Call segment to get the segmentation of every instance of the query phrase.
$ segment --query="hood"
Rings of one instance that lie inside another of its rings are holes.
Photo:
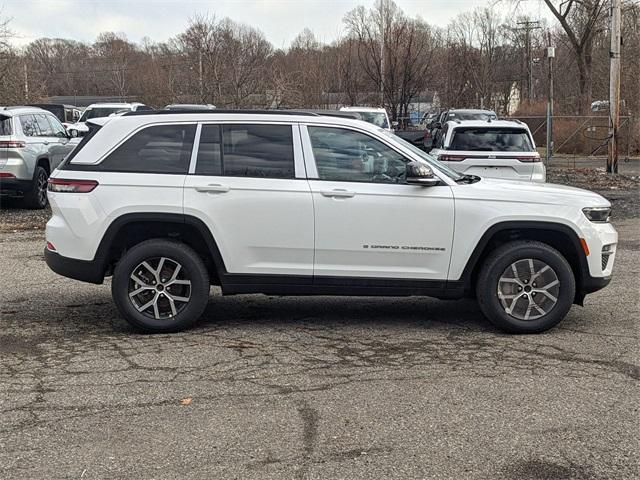
[[[504,180],[492,178],[483,178],[474,184],[464,185],[453,189],[456,199],[486,200],[547,205],[571,205],[581,207],[610,207],[610,202],[600,195],[594,192],[574,187],[555,184]]]

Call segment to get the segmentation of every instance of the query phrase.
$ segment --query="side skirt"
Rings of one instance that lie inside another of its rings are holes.
[[[274,295],[328,295],[351,296],[426,296],[440,298],[461,298],[465,296],[464,282],[440,280],[416,280],[384,278],[350,277],[324,277],[273,275],[259,275],[225,274],[222,279],[222,291],[224,295],[260,293]]]

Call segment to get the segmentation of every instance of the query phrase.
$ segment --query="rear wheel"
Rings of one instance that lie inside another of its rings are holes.
[[[24,203],[27,208],[36,209],[42,209],[46,207],[48,203],[47,192],[47,184],[49,175],[46,169],[41,166],[36,166],[32,188],[26,194],[24,198]]]
[[[490,321],[503,330],[514,333],[534,333],[541,332],[553,327],[563,319],[571,308],[575,293],[575,280],[572,269],[561,253],[544,243],[533,241],[517,241],[503,245],[490,254],[484,263],[476,287],[477,297],[481,310]]]
[[[140,243],[127,252],[117,264],[114,273],[112,283],[112,296],[120,312],[129,323],[138,329],[149,332],[173,332],[183,330],[196,322],[204,311],[209,297],[209,279],[207,269],[198,254],[186,245],[175,241],[160,239],[154,239]]]

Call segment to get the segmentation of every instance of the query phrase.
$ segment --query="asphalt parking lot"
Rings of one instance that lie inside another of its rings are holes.
[[[2,314],[0,324],[0,479],[104,478],[345,478],[549,479],[580,478],[639,478],[639,432],[640,218],[627,218],[616,221],[621,238],[612,285],[588,298],[584,309],[575,305],[561,326],[543,335],[509,336],[496,331],[480,314],[473,301],[451,302],[420,298],[274,298],[261,295],[222,297],[214,290],[202,324],[186,333],[167,335],[137,335],[119,317],[111,300],[109,284],[93,286],[58,277],[46,268],[41,255],[45,239],[41,230],[2,233],[0,270]]]

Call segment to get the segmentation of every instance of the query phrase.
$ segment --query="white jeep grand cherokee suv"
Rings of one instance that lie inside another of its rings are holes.
[[[541,332],[559,323],[574,303],[581,304],[586,294],[602,288],[610,281],[618,235],[608,222],[610,203],[599,195],[575,188],[461,176],[391,133],[360,121],[300,112],[215,110],[187,112],[134,112],[117,117],[91,132],[51,177],[48,192],[54,215],[47,224],[45,257],[50,268],[62,275],[97,284],[112,275],[112,297],[123,316],[135,327],[154,332],[178,331],[193,324],[206,308],[211,284],[220,286],[224,295],[254,293],[281,295],[423,295],[441,298],[477,297],[482,312],[499,327],[510,332]]]

